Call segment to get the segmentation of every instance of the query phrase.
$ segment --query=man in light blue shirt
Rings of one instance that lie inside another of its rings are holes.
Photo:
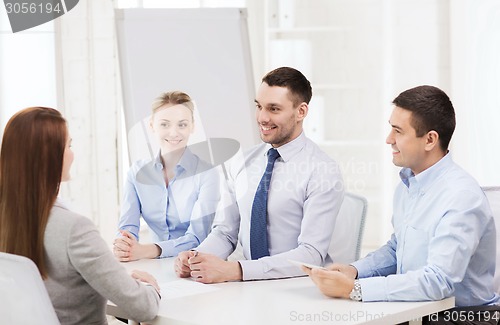
[[[393,163],[402,168],[400,175],[402,181],[395,190],[392,221],[394,232],[387,244],[364,258],[349,265],[332,264],[327,270],[307,270],[311,277],[323,293],[329,296],[348,298],[365,301],[415,301],[438,300],[454,295],[457,306],[477,306],[498,304],[499,298],[493,287],[493,278],[495,271],[496,234],[494,221],[487,199],[476,181],[466,172],[453,162],[447,148],[455,127],[455,113],[451,102],[446,94],[436,87],[421,86],[402,92],[393,102],[395,106],[389,121],[391,129],[386,141],[392,147]]]
[[[343,199],[343,184],[338,165],[305,136],[302,127],[303,120],[307,114],[312,91],[309,81],[297,70],[285,67],[273,70],[263,78],[255,99],[257,123],[263,143],[247,151],[243,156],[233,158],[227,169],[229,178],[230,204],[216,216],[211,233],[194,252],[179,253],[175,266],[176,273],[181,277],[192,277],[202,283],[291,277],[305,274],[288,260],[295,260],[322,265],[326,262],[331,262],[328,251],[337,215]],[[253,258],[251,229],[255,221],[253,212],[254,199],[268,164],[267,152],[277,149],[279,156],[274,163],[267,202],[267,222],[263,231],[267,228],[268,256]],[[245,258],[238,261],[225,261],[234,250],[239,242]]]

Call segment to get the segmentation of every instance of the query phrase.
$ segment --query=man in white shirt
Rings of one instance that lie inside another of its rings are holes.
[[[231,204],[216,216],[212,232],[195,251],[180,252],[175,263],[175,271],[179,277],[192,277],[202,283],[291,277],[305,274],[296,265],[290,264],[289,259],[320,265],[332,261],[327,252],[344,193],[342,177],[338,165],[315,144],[303,134],[303,120],[307,115],[312,94],[310,83],[300,71],[285,66],[269,72],[263,79],[256,96],[256,118],[263,143],[245,152],[243,159],[233,158],[228,167],[228,182]],[[227,257],[235,250],[238,240],[241,245],[245,259],[237,261],[226,261]],[[258,228],[258,215],[264,213],[264,225]],[[278,157],[271,160],[271,151]],[[264,247],[264,252],[256,252]]]

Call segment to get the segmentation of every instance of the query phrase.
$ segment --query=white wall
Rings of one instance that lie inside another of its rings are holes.
[[[75,154],[75,161],[72,168],[72,180],[61,185],[61,194],[69,203],[74,210],[92,219],[100,230],[107,243],[111,244],[116,232],[119,215],[119,191],[121,159],[119,142],[121,97],[119,85],[119,73],[117,61],[113,5],[110,1],[88,0],[78,4],[73,10],[56,20],[56,50],[58,61],[58,106],[66,117],[73,140],[73,150]]]
[[[500,137],[500,62],[500,2],[495,0],[463,0],[461,1],[450,1],[451,22],[450,45],[451,59],[452,97],[457,113],[457,130],[453,142],[454,156],[456,160],[478,180],[481,185],[500,185],[500,174],[497,169],[500,164],[500,152],[498,144]]]
[[[448,92],[456,108],[458,125],[452,145],[453,157],[485,185],[500,185],[500,174],[495,170],[500,162],[500,154],[495,142],[499,139],[500,103],[499,93],[500,10],[496,0],[289,0],[285,10],[294,10],[292,26],[335,27],[327,31],[269,31],[281,18],[273,16],[278,0],[249,0],[248,5],[249,27],[256,86],[264,73],[271,69],[270,62],[279,63],[270,51],[272,39],[301,40],[302,44],[320,43],[320,47],[304,45],[309,54],[291,57],[309,58],[310,62],[299,63],[309,72],[315,94],[328,100],[324,102],[325,116],[308,116],[322,122],[323,134],[322,147],[343,166],[349,190],[366,196],[370,203],[364,246],[366,252],[385,242],[391,230],[390,221],[392,192],[398,180],[396,167],[392,166],[389,149],[385,142],[392,99],[402,90],[424,83],[439,86]],[[63,192],[79,211],[93,219],[107,238],[112,238],[118,215],[121,173],[117,171],[122,161],[119,148],[120,98],[113,26],[113,7],[111,1],[90,0],[80,3],[69,13],[58,19],[55,33],[47,23],[35,29],[13,35],[7,23],[4,7],[0,6],[0,23],[3,31],[0,35],[0,122],[2,127],[12,112],[29,105],[47,105],[61,108],[68,118],[74,141],[77,160],[73,174],[74,180]],[[220,5],[200,0],[188,2],[191,6]],[[115,2],[149,5],[153,2],[120,0]],[[307,132],[313,132],[314,122]]]
[[[25,31],[13,34],[10,29],[4,7],[0,5],[0,21],[1,25],[0,44],[0,120],[2,129],[11,115],[23,108],[31,106],[47,106],[59,109],[67,120],[75,154],[75,161],[72,168],[72,181],[62,184],[60,194],[74,210],[90,218],[96,223],[107,242],[111,243],[117,224],[119,203],[118,188],[117,130],[118,116],[118,90],[112,3],[94,0],[90,0],[80,4],[63,16],[56,20]]]
[[[51,22],[17,34],[12,33],[4,5],[0,9],[0,129],[1,131],[12,114],[23,108],[36,105],[54,107],[56,103],[56,84],[54,38],[54,26]]]
[[[347,1],[343,0],[316,0],[313,5],[307,0],[286,1],[264,0],[266,13],[260,21],[268,28],[261,35],[267,41],[264,56],[267,71],[279,65],[291,65],[300,68],[312,82],[313,94],[309,115],[306,119],[306,131],[327,153],[338,161],[343,171],[347,190],[365,196],[369,203],[364,244],[365,248],[375,248],[387,240],[391,232],[392,191],[398,180],[398,169],[392,165],[390,147],[384,143],[389,127],[387,122],[392,108],[390,102],[403,90],[421,84],[432,84],[449,91],[448,2],[431,0],[380,1],[368,0]]]

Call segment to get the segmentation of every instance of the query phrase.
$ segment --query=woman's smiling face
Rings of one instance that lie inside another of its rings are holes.
[[[186,147],[190,136],[194,130],[193,116],[191,110],[182,104],[173,105],[167,104],[158,109],[152,116],[151,127],[159,143],[162,154],[168,152]]]

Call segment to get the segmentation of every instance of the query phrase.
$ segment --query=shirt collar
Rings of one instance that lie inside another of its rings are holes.
[[[408,187],[410,187],[410,178],[414,177],[414,179],[411,183],[416,185],[420,188],[424,190],[428,187],[445,171],[453,164],[450,152],[446,154],[446,155],[433,165],[420,173],[416,175],[408,168],[403,168],[400,172],[400,177],[404,184]]]
[[[193,154],[189,148],[186,148],[177,165],[178,172],[183,171],[190,171],[194,174],[196,172],[197,162],[197,157]]]
[[[298,153],[302,150],[305,145],[306,141],[306,138],[304,132],[302,131],[300,135],[296,138],[289,142],[277,148],[276,148],[281,158],[284,162],[286,162],[291,159]],[[267,144],[265,153],[267,156],[267,153],[268,149],[272,148],[271,144]]]
[[[155,157],[154,161],[154,165],[156,169],[162,169],[163,167],[161,156],[161,152],[160,149]]]
[[[190,171],[195,171],[197,162],[196,156],[188,149],[190,148],[186,148],[175,168],[176,170],[175,169],[176,174],[180,174],[182,172],[187,170]],[[158,151],[158,153],[155,158],[154,160],[154,164],[157,169],[162,169],[163,165],[161,157],[161,151]]]

